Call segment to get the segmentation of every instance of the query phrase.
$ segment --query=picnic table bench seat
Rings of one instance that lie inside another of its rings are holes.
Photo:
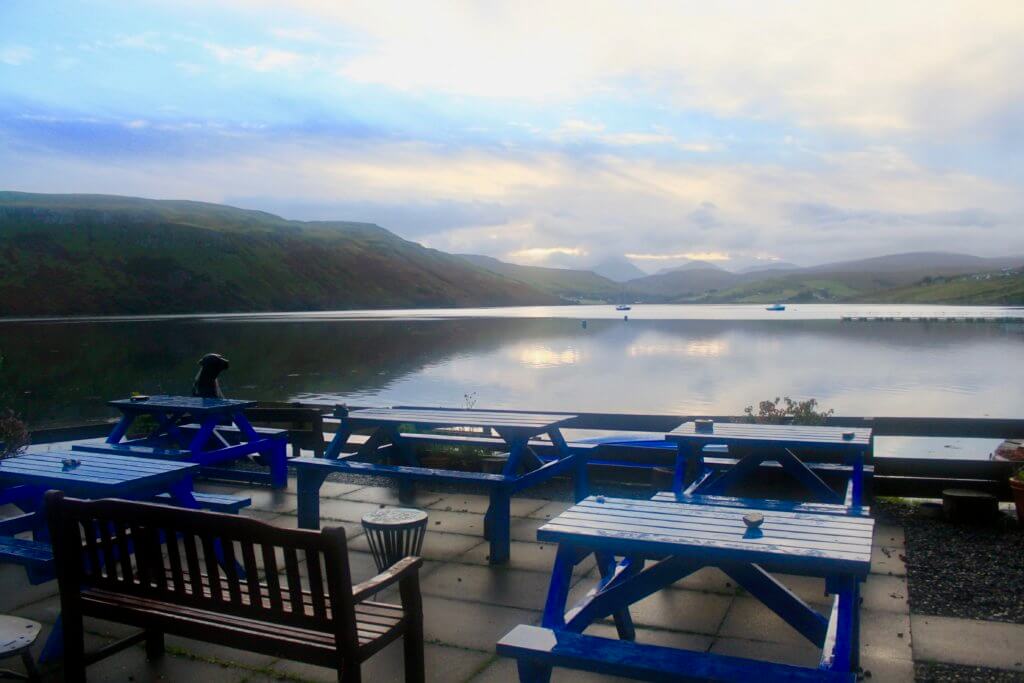
[[[112,444],[100,441],[96,442],[75,443],[71,446],[72,451],[92,453],[110,454],[173,460],[187,461],[192,457],[188,450],[173,448],[157,445],[136,444],[132,442]]]
[[[507,444],[500,438],[481,435],[442,433],[403,433],[402,438],[413,443],[462,446],[461,445],[500,449],[505,448]],[[569,441],[565,443],[571,451],[586,453],[599,448],[604,444],[594,442]],[[550,440],[538,439],[530,439],[526,444],[541,455],[545,455],[547,450],[554,450],[554,445]],[[349,443],[353,445],[360,445],[366,442],[369,437],[365,435],[354,434],[349,437]]]
[[[236,513],[242,509],[251,505],[251,497],[221,494],[194,492],[192,496],[202,509],[206,509],[217,512]],[[163,493],[155,497],[154,502],[166,504],[173,504],[173,497],[168,493]]]
[[[820,682],[851,683],[857,679],[854,673],[810,669],[788,665],[638,643],[627,640],[618,640],[528,625],[518,625],[497,643],[497,654],[518,659],[521,683],[547,683],[550,677],[550,667],[554,666],[661,683],[755,681]]]
[[[54,578],[54,558],[52,548],[49,543],[10,536],[0,536],[0,561],[19,565],[25,568],[30,583],[35,585],[49,581]]]

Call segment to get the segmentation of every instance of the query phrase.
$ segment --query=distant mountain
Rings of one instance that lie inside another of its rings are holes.
[[[616,301],[622,296],[624,289],[622,285],[590,271],[521,265],[504,262],[489,256],[460,254],[460,256],[476,266],[526,284],[541,291],[569,300],[578,300],[582,299],[608,301]]]
[[[676,301],[712,303],[827,302],[856,301],[870,302],[888,300],[906,288],[921,282],[926,278],[949,277],[1024,266],[1024,257],[984,258],[969,255],[934,252],[921,252],[885,256],[844,262],[839,262],[780,272],[757,272],[744,274],[735,285],[695,296],[692,292],[678,294]]]
[[[806,273],[825,272],[858,272],[876,274],[895,274],[901,278],[906,278],[908,273],[927,271],[934,274],[945,273],[968,273],[1014,266],[1024,262],[1024,256],[997,258],[986,258],[965,254],[941,252],[910,252],[870,258],[824,264],[803,269]]]
[[[793,263],[782,261],[767,261],[753,264],[740,269],[734,272],[742,274],[757,273],[768,271],[780,271],[797,270],[801,267]]]
[[[290,221],[268,213],[200,202],[155,200],[105,195],[50,195],[0,191],[0,316],[162,313],[412,307],[487,306],[560,303],[559,297],[474,265],[461,258],[409,242],[376,225],[364,223]]]
[[[726,269],[713,262],[698,260],[689,260],[681,265],[668,268],[664,268],[657,271],[654,275],[662,275],[668,273],[680,271],[712,269],[725,271]]]
[[[648,274],[640,269],[627,259],[619,257],[611,257],[591,267],[591,271],[603,277],[616,282],[625,282],[637,278],[643,277]]]
[[[695,263],[674,270],[631,280],[625,284],[630,289],[644,295],[671,299],[692,297],[734,286],[742,280],[740,276],[708,263]]]

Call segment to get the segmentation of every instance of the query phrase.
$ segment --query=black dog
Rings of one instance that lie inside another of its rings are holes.
[[[195,378],[191,392],[193,397],[214,398],[224,398],[217,378],[219,374],[230,367],[229,361],[219,354],[211,353],[202,357],[199,362],[200,369]]]

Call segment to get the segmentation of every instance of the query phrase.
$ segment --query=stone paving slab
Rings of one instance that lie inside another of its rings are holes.
[[[418,489],[412,499],[406,502],[399,501],[398,488],[376,487],[364,487],[351,492],[343,494],[339,497],[347,500],[383,504],[400,507],[427,508],[442,499],[442,495],[437,493]]]
[[[915,660],[981,666],[1024,672],[1024,625],[1000,622],[973,620],[921,615],[912,615],[910,619],[913,632],[913,649]]]
[[[426,679],[428,683],[462,683],[470,679],[489,664],[496,657],[491,653],[427,643],[425,647],[425,657]],[[362,665],[362,679],[369,683],[405,683],[401,640],[389,645]],[[337,674],[335,670],[291,661],[280,660],[271,667],[271,671],[306,681],[337,683]]]
[[[470,512],[476,514],[486,514],[490,501],[488,496],[473,494],[464,494],[458,493],[445,496],[427,507],[431,509],[459,512]],[[510,513],[512,517],[525,517],[547,505],[548,501],[536,499],[513,497],[510,502]]]
[[[486,603],[516,608],[537,610],[543,608],[548,588],[548,575],[542,573],[512,569],[487,567],[467,564],[444,563],[439,568],[421,582],[421,589],[424,594],[468,601]]]
[[[871,569],[871,573],[874,574],[906,577],[907,573],[904,559],[906,551],[905,548],[877,545],[872,546]]]
[[[425,635],[427,640],[432,642],[493,653],[498,640],[519,624],[539,624],[541,615],[539,611],[442,598],[428,595],[423,598],[425,615],[434,616],[425,620]]]

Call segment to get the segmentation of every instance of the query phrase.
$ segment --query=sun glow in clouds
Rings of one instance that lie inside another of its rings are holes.
[[[660,253],[629,253],[625,254],[625,258],[644,261],[698,260],[705,261],[727,261],[731,260],[730,254],[725,252],[708,251],[704,252],[692,252],[670,253],[658,254]]]

